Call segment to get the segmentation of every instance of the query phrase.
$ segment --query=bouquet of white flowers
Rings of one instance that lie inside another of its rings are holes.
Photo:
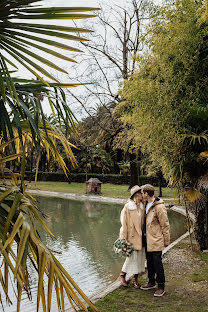
[[[134,249],[132,245],[133,244],[127,243],[125,239],[119,239],[119,238],[114,242],[113,247],[115,253],[120,255],[129,257]]]

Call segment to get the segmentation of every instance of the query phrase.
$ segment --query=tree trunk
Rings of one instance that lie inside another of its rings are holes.
[[[206,204],[202,204],[198,206],[200,207],[196,207],[195,212],[195,220],[196,218],[195,227],[195,233],[196,239],[199,245],[201,251],[204,250],[208,250],[208,191],[204,191],[200,190],[206,197]]]
[[[137,152],[137,164],[138,176],[142,175],[141,174],[141,166],[142,154],[140,148]]]
[[[46,151],[47,150],[43,149],[42,154],[42,166],[43,172],[46,172]]]
[[[162,181],[163,177],[162,172],[159,172],[158,177],[158,188],[159,188],[158,192],[158,196],[161,197],[162,197]]]
[[[115,150],[115,154],[114,152],[112,159],[113,157],[113,162],[114,166],[113,164],[114,167],[113,172],[114,174],[118,174],[120,173],[120,169],[118,165],[119,162],[123,160],[123,153],[121,149],[119,149]]]
[[[33,168],[33,163],[34,157],[33,156],[34,152],[34,148],[32,147],[31,146],[31,150],[30,161],[30,172],[32,172]]]
[[[134,154],[129,154],[130,160],[130,182],[129,189],[133,187],[133,186],[138,184],[138,175],[137,166],[136,161],[137,163],[136,155]]]
[[[158,181],[158,188],[159,186],[158,195],[160,197],[162,197],[162,186],[161,179],[159,176]]]

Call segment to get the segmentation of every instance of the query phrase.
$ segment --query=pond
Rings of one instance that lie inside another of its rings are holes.
[[[113,281],[115,281],[119,275],[124,259],[113,253],[112,244],[117,239],[120,227],[120,215],[123,205],[119,204],[104,203],[88,201],[80,201],[51,197],[38,197],[41,209],[47,216],[47,223],[52,232],[56,236],[56,240],[52,239],[43,231],[40,232],[43,242],[53,250],[60,252],[57,256],[68,272],[84,292],[89,296],[94,295]],[[168,211],[171,230],[171,241],[173,241],[186,232],[186,221],[184,217],[174,211]],[[37,276],[31,267],[31,273],[33,301],[30,303],[24,294],[21,306],[21,311],[34,312],[36,309],[35,294],[36,292]],[[16,312],[15,302],[12,306],[6,306],[5,312]],[[55,301],[51,312],[57,311]],[[11,298],[14,303],[16,298]]]

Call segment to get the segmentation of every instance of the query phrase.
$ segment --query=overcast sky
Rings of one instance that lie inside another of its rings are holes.
[[[55,6],[59,7],[64,6],[69,7],[73,6],[90,7],[98,7],[102,6],[106,4],[115,5],[125,6],[130,0],[79,0],[42,0],[36,3],[36,5],[51,7]],[[72,63],[61,60],[54,57],[50,55],[50,61],[54,62],[61,67],[67,70],[69,75],[64,74],[54,70],[46,65],[46,70],[50,73],[54,75],[59,81],[64,82],[68,82],[73,76]],[[17,76],[26,78],[28,79],[35,78],[29,71],[25,69],[22,65],[18,64],[19,70]],[[89,29],[89,24],[95,22],[96,18],[91,19],[83,20],[76,20],[77,27],[86,27],[86,22]],[[66,55],[70,58],[74,54],[74,59],[79,61],[82,54],[76,54],[70,52],[65,50],[57,49],[57,51]],[[66,41],[63,39],[57,38],[59,39],[53,38],[56,40],[63,43],[68,44],[74,47],[83,49],[83,47],[79,46],[79,42],[73,41]],[[70,26],[74,26],[73,21],[71,20],[59,20],[54,23],[56,24]],[[51,114],[50,107],[44,100],[44,113]],[[43,21],[39,20],[38,23],[49,24],[54,22],[49,20]],[[41,56],[48,58],[49,56],[45,54],[45,56],[43,51],[38,51]],[[82,92],[82,87],[77,87],[78,91]],[[31,50],[37,53],[38,52],[31,47]],[[86,37],[86,34],[80,34],[84,37]]]
[[[118,5],[124,7],[129,7],[130,0],[68,0],[70,1],[64,0],[43,0],[35,4],[43,5],[47,7],[59,6],[57,7],[63,6],[72,7],[70,6],[93,7],[98,7],[107,5],[114,6]],[[67,82],[73,77],[73,73],[71,63],[58,59],[54,57],[50,56],[50,61],[54,62],[64,69],[66,69],[69,75],[64,74],[56,71],[48,67],[46,68],[48,72],[54,75],[59,81],[63,82]],[[77,27],[86,27],[85,22],[95,24],[96,22],[96,17],[92,19],[82,20],[76,20]],[[31,73],[22,67],[18,65],[20,69],[19,76],[26,78],[34,78]],[[55,24],[71,26],[75,26],[74,25],[72,20],[59,20],[55,22]],[[75,47],[79,47],[79,43],[74,41],[67,42],[59,38],[58,41],[63,41],[62,42],[70,45]],[[66,55],[69,57],[72,57],[71,52],[65,50],[65,51],[58,49],[57,51]],[[44,105],[44,111],[49,115],[49,105]],[[44,23],[48,24],[53,21],[42,21],[38,20],[39,23]],[[41,53],[45,52],[39,52],[43,57],[49,57]],[[80,59],[76,54],[74,59]],[[79,89],[82,93],[82,87],[78,87]],[[89,24],[87,24],[87,28],[89,28]],[[87,35],[83,35],[84,37]],[[90,41],[90,35],[89,38]],[[159,0],[154,0],[157,1]],[[96,33],[96,28],[95,31]]]
[[[64,6],[71,7],[75,6],[88,7],[100,7],[100,3],[102,6],[103,4],[120,5],[128,3],[130,0],[85,0],[42,0],[36,3],[36,5],[52,7],[55,6],[59,7]],[[42,20],[34,21],[43,24],[48,24],[52,23],[60,25],[70,26],[74,26],[73,20],[62,19],[64,20],[56,20],[58,21],[50,20]],[[76,20],[77,27],[86,27],[87,22],[87,28],[90,28],[90,24],[96,22],[96,17],[92,19],[86,19]],[[34,78],[34,76],[20,65],[18,65],[19,69],[18,75],[20,76],[24,75],[26,79],[27,78]],[[83,47],[79,46],[79,42],[75,41],[67,41],[63,39],[58,38],[58,39],[54,38],[53,40],[58,40],[58,41],[72,46],[78,48],[83,49]],[[58,62],[60,67],[63,65],[65,69],[69,69],[71,64],[66,62],[59,59]],[[69,57],[72,57],[72,52],[60,49],[57,49],[57,51],[66,55]],[[60,79],[61,77],[63,80],[63,74],[55,71],[56,78]],[[57,62],[57,58],[50,56],[50,60]],[[48,57],[48,55],[44,55],[44,52],[38,51],[43,57]],[[55,72],[51,68],[47,67],[47,69],[50,73]],[[81,34],[81,36],[86,37],[86,34]],[[31,46],[31,50],[37,53],[32,47]],[[29,22],[29,20],[25,20],[24,22]],[[42,34],[42,37],[49,38],[43,35]],[[74,58],[77,59],[77,53]],[[67,76],[65,76],[64,79],[66,81]],[[50,47],[46,45],[47,48],[51,48]],[[83,12],[87,14],[89,12]],[[54,47],[51,49],[55,49]],[[90,35],[89,38],[90,40]]]

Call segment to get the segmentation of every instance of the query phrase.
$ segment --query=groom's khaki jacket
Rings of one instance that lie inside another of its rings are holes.
[[[135,250],[141,250],[142,248],[142,230],[144,218],[144,205],[145,204],[141,203],[139,208],[138,206],[139,215],[138,217],[137,207],[135,203],[131,200],[129,200],[125,205],[121,213],[121,218],[120,216],[122,226],[120,230],[120,234],[119,237],[120,239],[124,239],[128,242],[132,244]]]
[[[165,247],[169,245],[170,241],[170,229],[169,224],[166,207],[165,206],[163,200],[159,200],[154,202],[152,206],[150,207],[146,216],[146,230],[147,250],[148,252],[157,251],[162,251]]]

